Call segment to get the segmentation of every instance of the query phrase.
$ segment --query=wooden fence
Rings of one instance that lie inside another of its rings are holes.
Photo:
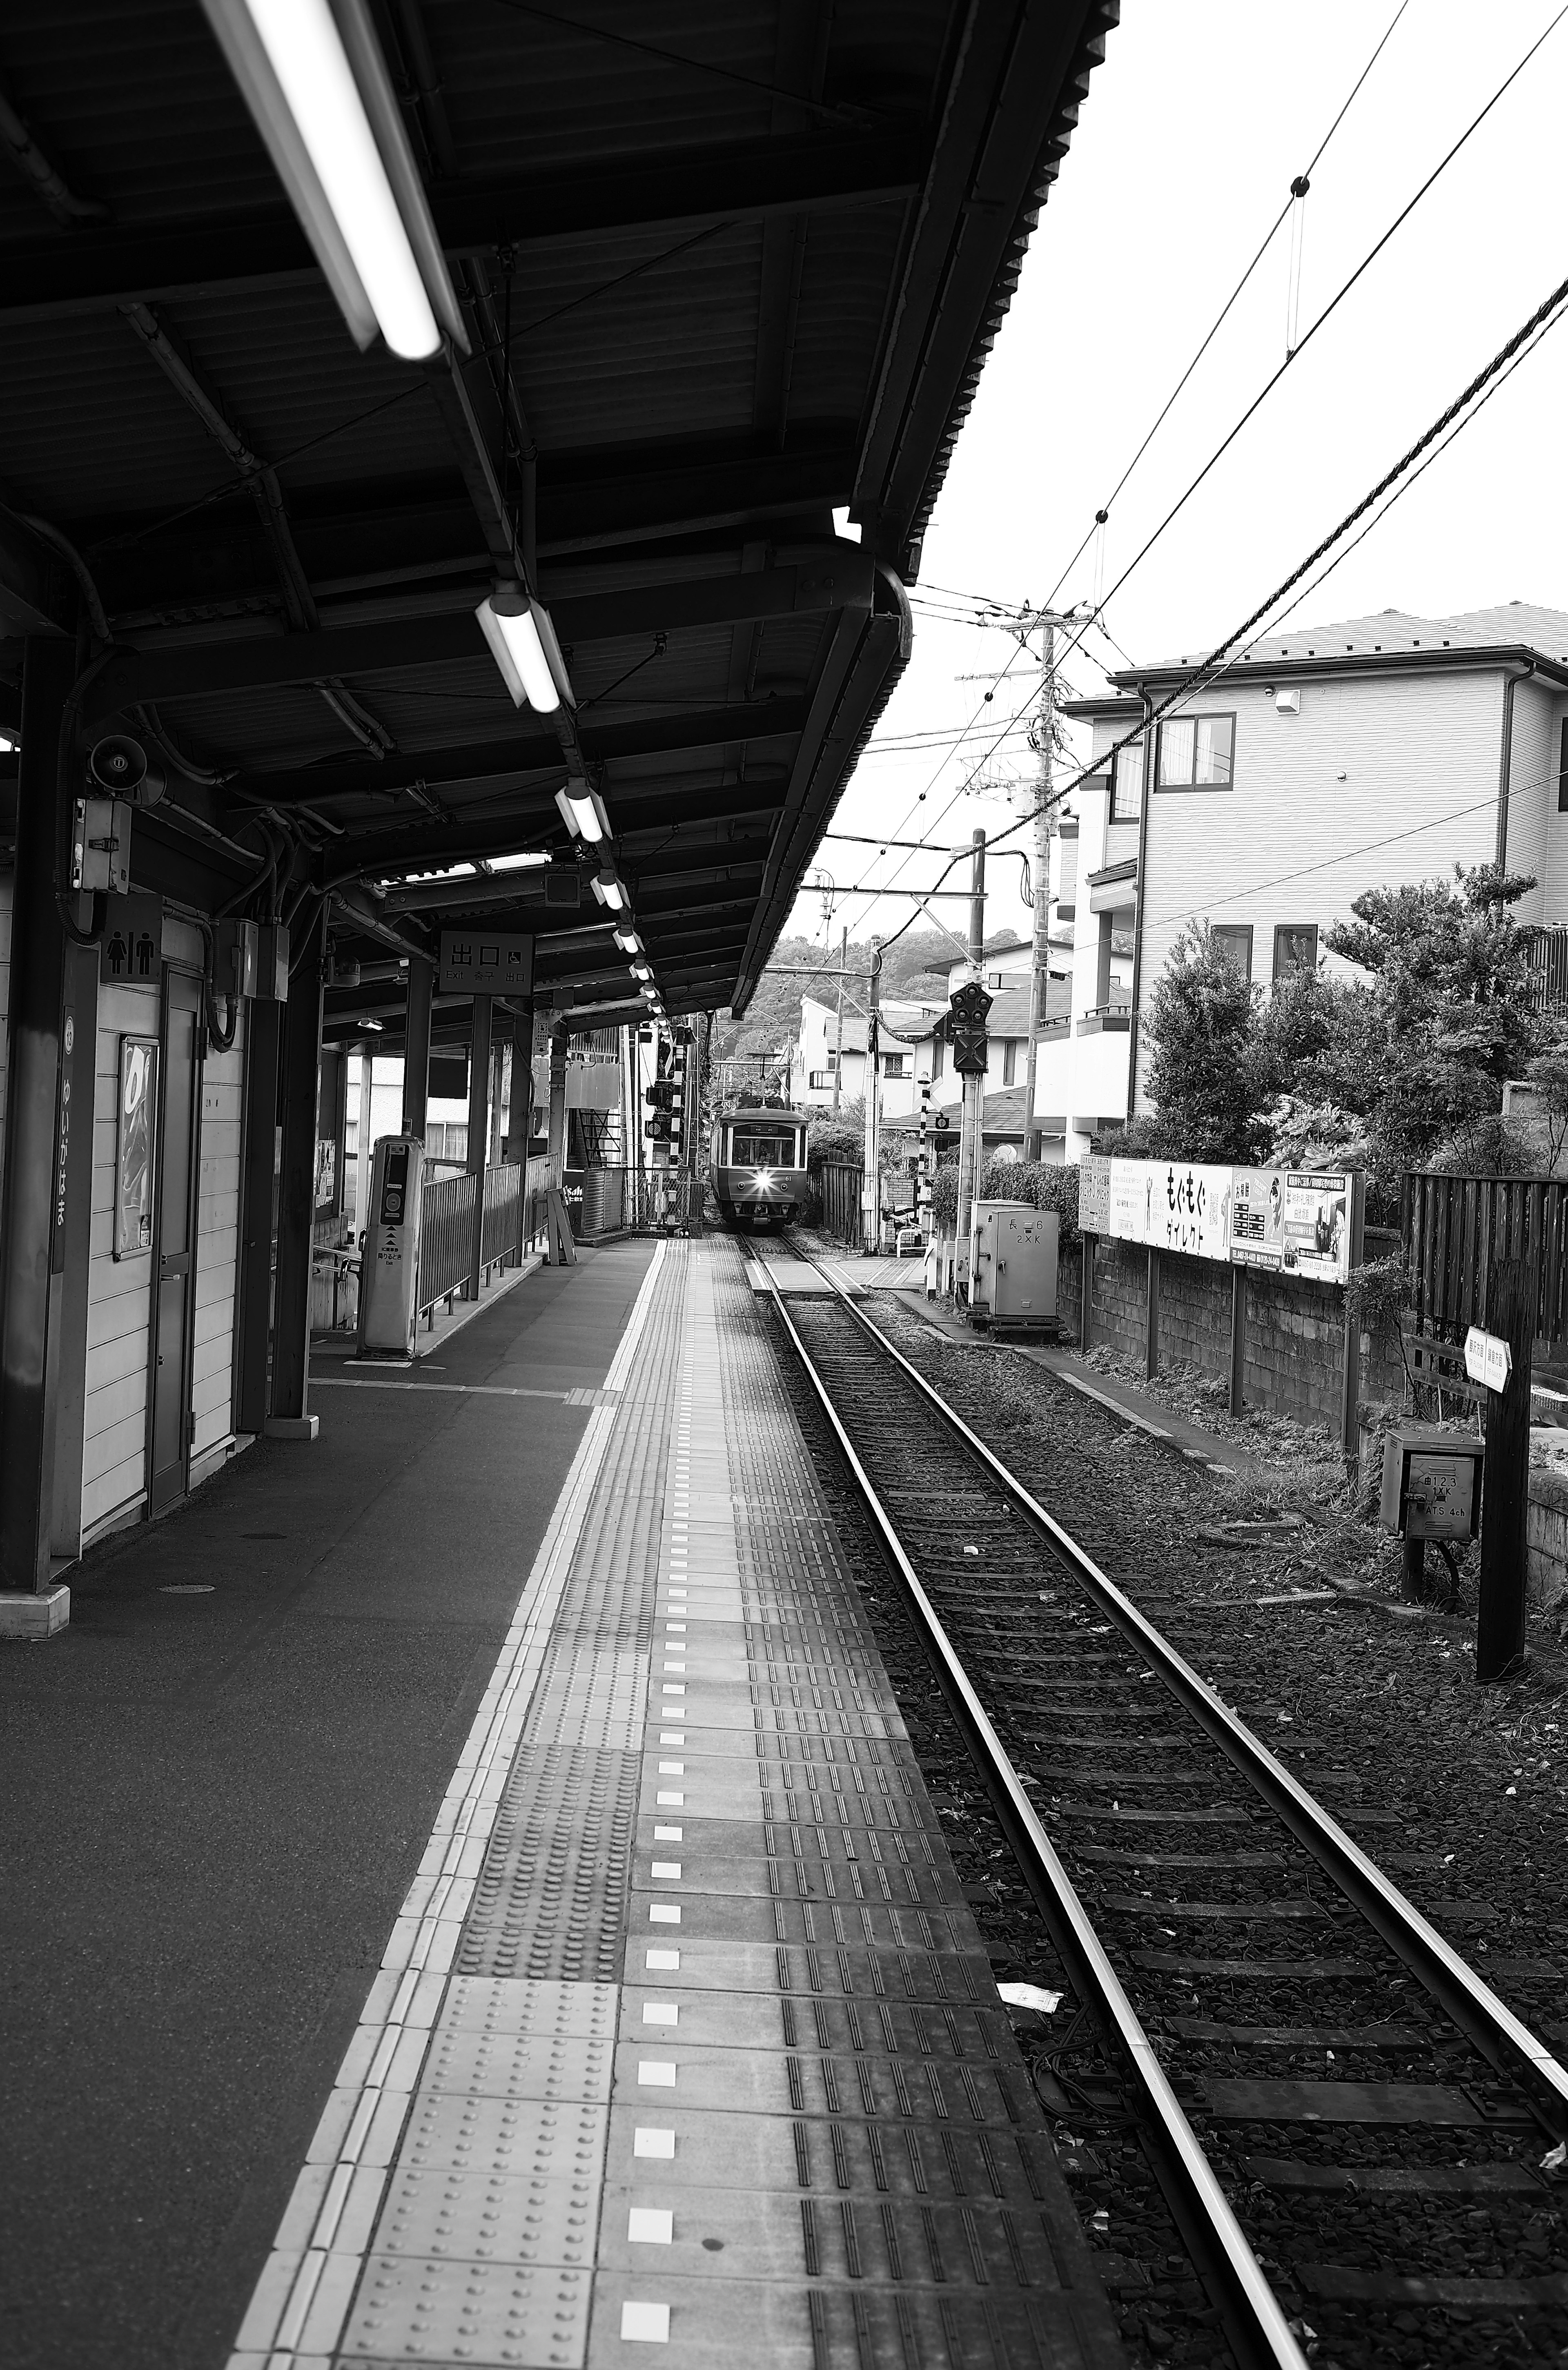
[[[1470,1325],[1488,1325],[1488,1279],[1494,1260],[1523,1259],[1531,1278],[1536,1340],[1549,1348],[1568,1340],[1568,1180],[1406,1174],[1401,1188],[1401,1244],[1411,1276],[1417,1331],[1460,1342]]]
[[[824,1161],[818,1177],[823,1207],[823,1230],[831,1237],[855,1249],[862,1248],[864,1221],[861,1202],[864,1180],[863,1168]]]

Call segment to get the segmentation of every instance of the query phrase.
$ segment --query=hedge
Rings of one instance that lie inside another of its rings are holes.
[[[1055,1211],[1060,1219],[1059,1248],[1064,1249],[1078,1240],[1078,1216],[1079,1172],[1077,1166],[1005,1160],[993,1156],[986,1165],[980,1186],[980,1198],[1025,1202],[1039,1209]],[[939,1232],[951,1232],[957,1223],[958,1171],[956,1160],[942,1163],[936,1171],[932,1192],[933,1217]]]

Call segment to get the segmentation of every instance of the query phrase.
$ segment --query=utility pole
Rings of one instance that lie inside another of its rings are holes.
[[[973,1203],[979,1179],[983,1138],[984,1076],[964,1077],[962,1110],[955,1250],[959,1272],[967,1279],[969,1241]],[[982,981],[985,926],[985,832],[977,827],[972,834],[972,866],[968,953],[969,977],[975,982]]]
[[[1034,825],[1032,949],[1024,1097],[1024,1158],[1034,1162],[1042,1156],[1042,1133],[1036,1116],[1038,1044],[1044,1019],[1049,973],[1050,854],[1055,820],[1050,805],[1055,709],[1054,667],[1055,627],[1061,619],[1047,612],[1043,620],[1043,687],[1039,723],[1038,783]]]
[[[839,1116],[843,1066],[844,991],[844,975],[847,959],[847,925],[842,929],[836,1009],[835,1065],[834,1070],[832,1110],[835,1118]]]
[[[880,983],[882,958],[880,938],[873,938],[867,1029],[866,1085],[864,1124],[863,1181],[863,1245],[866,1256],[875,1256],[880,1250],[880,1093],[878,1074]]]

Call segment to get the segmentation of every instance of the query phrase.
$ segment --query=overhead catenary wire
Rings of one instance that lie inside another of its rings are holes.
[[[1069,655],[1100,609],[1116,595],[1195,494],[1295,362],[1338,309],[1525,69],[1568,13],[1567,0],[1475,115],[1309,326],[1297,345],[1267,380],[1123,570],[1102,601],[1097,602],[1063,656]]]
[[[1001,844],[1047,809],[1059,804],[1123,749],[1142,740],[1148,726],[1160,720],[1170,709],[1228,670],[1245,653],[1240,649],[1286,598],[1441,439],[1446,446],[1455,440],[1446,432],[1457,423],[1467,426],[1482,407],[1477,400],[1528,346],[1533,351],[1545,329],[1554,325],[1568,304],[1568,281],[1563,279],[1423,433],[1266,599],[1205,659],[1193,666],[1139,718],[1137,724],[1057,789],[986,840],[987,850]],[[951,858],[931,888],[936,889],[970,850],[965,848]],[[910,925],[906,923],[884,943],[884,952]]]
[[[1054,586],[1045,604],[1052,607],[1062,587],[1097,532],[1101,533],[1110,512],[1244,291],[1297,201],[1297,183],[1307,185],[1407,8],[1410,0],[1402,0],[1303,173],[1293,181],[1290,194],[1153,422]],[[1102,590],[1097,581],[1092,604],[1096,613],[1103,604]]]

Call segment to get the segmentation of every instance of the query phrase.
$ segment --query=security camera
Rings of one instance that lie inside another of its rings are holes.
[[[141,742],[127,735],[110,735],[98,741],[88,754],[87,768],[90,783],[118,798],[137,806],[149,807],[161,801],[167,785],[162,768],[151,761]]]

